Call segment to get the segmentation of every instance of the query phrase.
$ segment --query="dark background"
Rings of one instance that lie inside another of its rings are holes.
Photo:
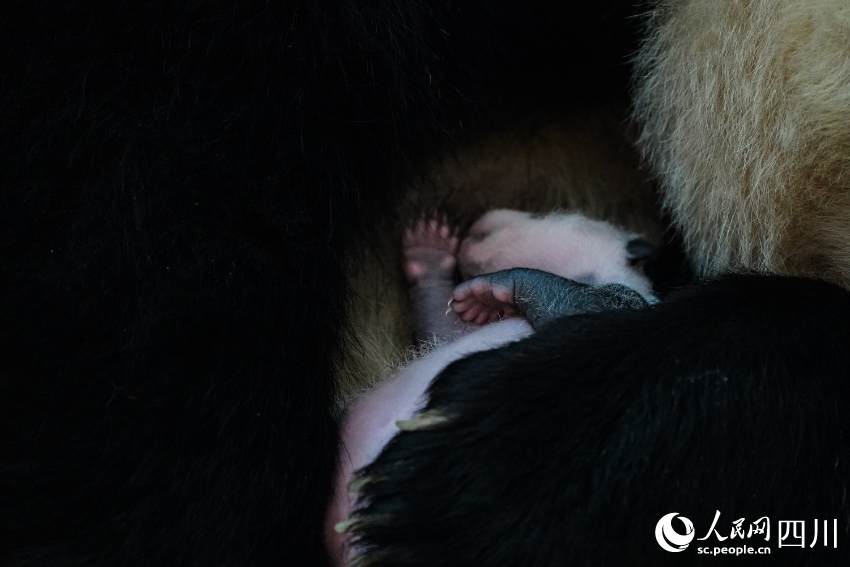
[[[0,455],[0,565],[321,565],[325,561],[320,532],[335,454],[333,362],[340,356],[347,292],[340,261],[341,245],[362,235],[373,220],[391,210],[400,182],[434,151],[452,140],[518,118],[626,98],[638,21],[629,2],[299,1],[272,2],[174,1],[129,2],[29,0],[0,4]]]

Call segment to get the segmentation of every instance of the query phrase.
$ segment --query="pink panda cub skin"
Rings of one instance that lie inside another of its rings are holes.
[[[462,244],[448,225],[432,219],[415,222],[403,235],[404,271],[410,286],[411,306],[416,337],[421,341],[437,341],[442,345],[410,364],[378,386],[362,395],[348,407],[342,424],[340,454],[332,499],[326,518],[326,538],[329,554],[337,566],[349,565],[356,554],[356,545],[346,533],[351,515],[357,503],[356,487],[350,485],[356,471],[372,462],[400,430],[428,426],[429,420],[440,418],[420,412],[427,402],[427,391],[434,378],[452,362],[476,351],[496,348],[528,336],[550,319],[574,313],[619,308],[640,308],[654,301],[651,284],[639,263],[652,253],[651,244],[606,222],[592,220],[580,214],[550,214],[542,217],[511,210],[494,210],[477,221]],[[456,287],[454,276],[457,268],[468,281]]]
[[[519,267],[534,268],[574,280],[595,285],[618,283],[635,290],[650,302],[655,301],[652,291],[652,283],[643,272],[642,262],[654,254],[654,248],[649,242],[610,223],[591,219],[579,213],[551,213],[543,216],[520,211],[500,209],[487,213],[472,226],[459,251],[459,263],[462,279],[467,280],[483,274]]]

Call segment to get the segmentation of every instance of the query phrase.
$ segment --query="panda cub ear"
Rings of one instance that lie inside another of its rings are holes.
[[[629,262],[633,264],[648,260],[655,256],[656,252],[655,246],[643,238],[636,238],[629,241],[626,245],[626,250]]]

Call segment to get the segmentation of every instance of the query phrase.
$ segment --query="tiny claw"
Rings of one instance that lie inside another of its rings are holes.
[[[448,418],[434,411],[426,411],[410,419],[397,421],[396,425],[399,430],[408,432],[413,431],[430,429],[442,425],[448,421]]]
[[[373,478],[369,476],[356,478],[350,482],[347,487],[348,491],[354,493],[358,493],[368,484],[373,481]]]
[[[334,525],[334,531],[341,534],[345,533],[351,529],[351,528],[357,524],[357,520],[353,519],[348,519],[343,521],[339,522]]]

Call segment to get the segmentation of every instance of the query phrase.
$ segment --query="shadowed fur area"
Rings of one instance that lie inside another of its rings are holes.
[[[743,517],[749,523],[766,515],[772,518],[769,565],[842,565],[848,558],[846,536],[848,465],[848,420],[850,351],[850,293],[833,284],[799,278],[736,274],[687,290],[649,308],[574,316],[554,321],[532,336],[499,349],[479,352],[450,364],[433,382],[424,414],[441,418],[420,428],[407,428],[395,437],[373,464],[362,470],[357,488],[362,508],[348,528],[361,554],[352,562],[359,567],[444,565],[448,566],[661,565],[727,564],[722,557],[700,557],[694,548],[680,554],[661,550],[653,534],[658,518],[675,511],[693,521],[698,539],[707,535],[716,511],[722,511],[717,528],[725,543],[713,536],[690,546],[743,545],[741,540],[728,540],[733,521]],[[838,518],[839,547],[821,545],[802,550],[776,549],[779,519]],[[753,556],[732,558],[730,563],[752,564]],[[769,545],[748,538],[746,546]],[[692,332],[676,334],[670,330],[685,328]]]
[[[198,0],[131,3],[64,1],[5,2],[0,7],[0,188],[0,564],[5,566],[238,565],[325,565],[321,534],[338,440],[336,366],[350,346],[346,306],[354,300],[347,278],[348,250],[398,206],[400,190],[420,167],[453,141],[511,118],[613,93],[623,101],[628,70],[620,63],[633,44],[630,2],[568,3],[495,1],[473,6],[444,2],[344,2],[317,0],[257,3]]]
[[[850,284],[850,107],[850,5],[841,0],[757,0],[707,3],[698,0],[660,0],[650,14],[646,42],[637,56],[635,113],[642,126],[641,145],[661,179],[664,203],[684,237],[685,247],[697,272],[713,275],[728,269],[756,269],[779,273],[818,275],[846,286]]]

